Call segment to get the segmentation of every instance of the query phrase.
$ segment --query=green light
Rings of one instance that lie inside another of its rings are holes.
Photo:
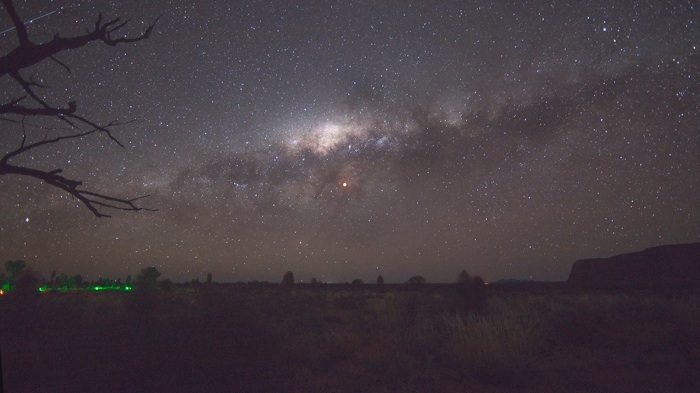
[[[102,286],[96,285],[88,287],[74,287],[64,286],[52,288],[44,284],[37,289],[41,292],[45,292],[54,291],[63,292],[86,291],[130,291],[134,288],[130,286],[120,286],[116,285],[112,286]]]

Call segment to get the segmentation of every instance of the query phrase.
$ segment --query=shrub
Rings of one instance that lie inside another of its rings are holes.
[[[408,284],[412,286],[421,286],[425,284],[426,284],[426,280],[423,276],[417,275],[412,277],[407,280],[407,284]]]
[[[11,280],[17,277],[22,270],[27,266],[25,261],[21,260],[17,260],[13,261],[6,261],[5,264],[5,268],[9,276],[10,281]]]
[[[151,290],[156,288],[157,278],[162,274],[154,267],[147,267],[142,269],[140,274],[137,279],[136,289],[141,290]]]
[[[41,281],[39,277],[32,268],[23,267],[16,277],[15,276],[13,295],[20,296],[24,298],[33,298],[39,295],[39,286],[41,285]]]
[[[280,288],[284,290],[291,290],[294,284],[294,277],[293,272],[289,271],[287,271],[284,275],[280,284]]]
[[[457,283],[462,284],[467,284],[471,282],[471,276],[465,271],[467,270],[463,270],[458,276]]]

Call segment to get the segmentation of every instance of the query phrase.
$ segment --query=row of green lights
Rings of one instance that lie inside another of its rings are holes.
[[[81,288],[61,287],[55,288],[51,288],[45,285],[39,287],[39,292],[50,291],[129,291],[134,288],[131,286],[121,286],[123,287],[115,286],[93,286]]]

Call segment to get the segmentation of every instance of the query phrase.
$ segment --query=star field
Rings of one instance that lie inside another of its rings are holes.
[[[152,265],[177,282],[213,273],[215,281],[279,280],[288,269],[301,281],[346,282],[358,277],[371,283],[378,274],[395,283],[421,273],[429,282],[454,281],[462,268],[492,281],[502,277],[565,280],[574,260],[633,251],[658,245],[700,240],[700,35],[698,6],[691,2],[596,2],[583,4],[562,2],[407,2],[400,5],[365,2],[192,2],[184,5],[152,0],[135,7],[129,2],[27,1],[16,5],[23,20],[57,11],[28,25],[29,36],[38,43],[56,34],[75,35],[94,24],[98,13],[131,18],[127,33],[137,35],[164,13],[149,40],[115,47],[96,44],[61,55],[72,73],[49,61],[30,70],[52,88],[40,92],[57,106],[75,98],[83,115],[97,121],[139,119],[115,130],[125,149],[100,136],[65,143],[23,158],[23,163],[43,168],[59,167],[92,189],[124,197],[151,195],[141,203],[159,212],[117,213],[110,219],[98,219],[66,194],[29,178],[0,176],[0,260],[23,259],[43,273],[55,270],[87,276],[125,276]],[[1,122],[0,145],[7,152],[21,143],[21,129]],[[3,103],[20,93],[10,78],[0,81]],[[17,45],[13,31],[0,35],[3,55]],[[0,30],[12,27],[4,12]]]

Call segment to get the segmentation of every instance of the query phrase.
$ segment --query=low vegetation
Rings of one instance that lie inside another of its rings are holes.
[[[0,296],[0,335],[6,391],[35,391],[72,392],[97,387],[104,391],[313,392],[449,392],[457,391],[512,392],[566,391],[693,392],[700,388],[700,293],[693,289],[677,293],[639,292],[570,291],[563,289],[526,290],[482,284],[470,277],[456,284],[380,284],[330,285],[317,282],[303,286],[288,279],[284,286],[273,284],[230,284],[170,285],[168,290],[46,292],[36,296]]]

